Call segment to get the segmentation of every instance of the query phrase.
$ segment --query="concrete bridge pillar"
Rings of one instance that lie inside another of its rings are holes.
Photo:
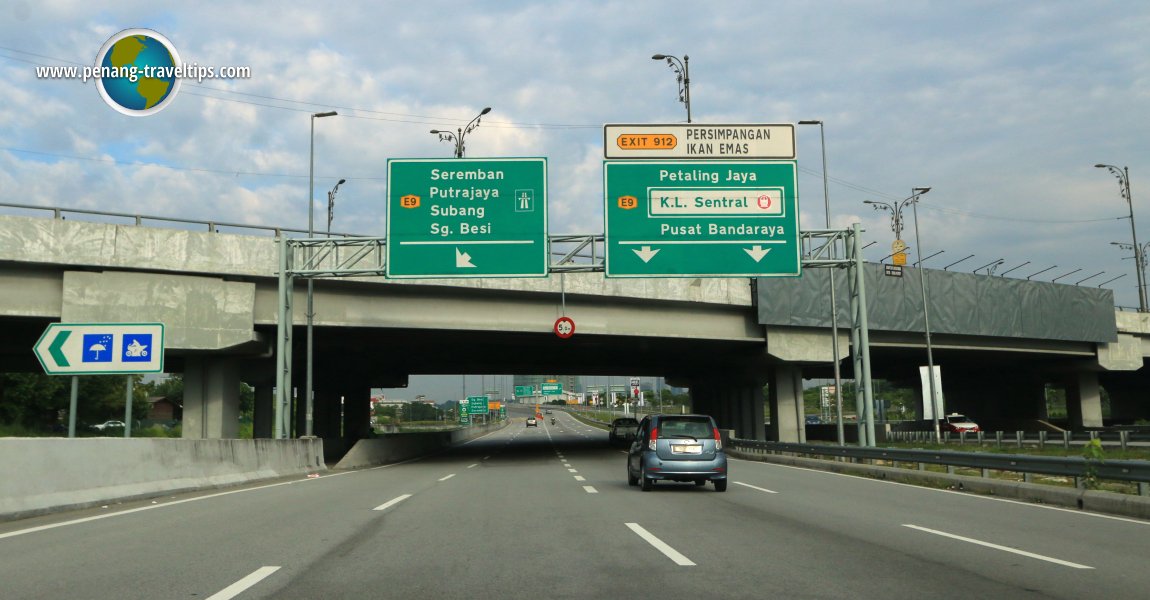
[[[1137,372],[1112,372],[1102,375],[1101,385],[1106,391],[1109,397],[1111,421],[1117,424],[1131,424],[1140,419],[1150,419],[1150,398],[1148,394],[1150,387]]]
[[[1081,372],[1071,376],[1066,386],[1066,399],[1067,411],[1072,430],[1080,430],[1087,427],[1102,427],[1103,423],[1100,390],[1097,372]]]
[[[238,362],[231,357],[193,356],[185,359],[182,438],[235,439],[238,434],[239,402],[240,384]]]
[[[712,415],[720,429],[733,429],[737,438],[761,440],[765,440],[764,407],[761,382],[708,379],[692,381],[690,388],[693,413]]]
[[[342,391],[343,403],[343,434],[348,450],[360,439],[372,437],[370,419],[371,403],[370,386],[364,385],[349,387]]]
[[[771,422],[766,436],[773,441],[800,443],[805,442],[805,419],[803,412],[801,368],[784,364],[775,366],[770,374],[769,389],[769,399],[771,410]]]

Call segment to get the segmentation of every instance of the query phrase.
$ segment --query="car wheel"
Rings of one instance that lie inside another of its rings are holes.
[[[725,492],[727,488],[727,483],[728,483],[726,479],[718,479],[714,480],[715,488],[717,492]]]
[[[627,474],[627,478],[629,486],[639,486],[639,478],[631,474],[629,467],[628,466]]]
[[[647,492],[653,490],[654,481],[646,476],[646,472],[645,465],[640,468],[639,478],[640,482],[642,491]]]

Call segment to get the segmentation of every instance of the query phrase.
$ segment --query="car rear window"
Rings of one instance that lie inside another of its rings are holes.
[[[613,426],[618,426],[629,427],[638,426],[638,421],[635,419],[623,418],[613,420]]]
[[[710,419],[706,417],[674,417],[661,419],[658,426],[658,438],[708,438],[713,436],[713,431]]]

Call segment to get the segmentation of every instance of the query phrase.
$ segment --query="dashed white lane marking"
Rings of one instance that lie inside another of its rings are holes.
[[[596,494],[599,492],[592,486],[583,486],[583,488],[587,493],[592,494]]]
[[[572,473],[576,473],[579,471],[576,469],[572,468],[568,468],[568,471]]]
[[[407,499],[411,497],[411,494],[404,494],[389,501],[381,505],[374,508],[373,511],[382,511]]]
[[[738,485],[757,490],[763,492],[773,494],[777,494],[779,492],[741,482],[736,481],[732,483]]]
[[[655,536],[636,523],[625,523],[625,525],[642,538],[677,564],[681,566],[695,566],[695,563]]]
[[[570,468],[572,465],[568,463],[564,463],[564,467]]]
[[[473,468],[479,465],[478,464],[477,462],[476,464],[472,464],[467,467],[469,469]]]
[[[488,455],[483,458],[485,461],[490,459],[491,457],[491,455]]]
[[[281,568],[278,566],[265,566],[260,568],[224,589],[207,598],[207,600],[230,600],[255,585]]]
[[[438,480],[438,481],[442,482],[447,480],[455,476],[455,474],[450,474]]]
[[[575,475],[574,478],[577,481],[584,481],[586,480],[585,477],[584,477],[580,475]]]
[[[1077,569],[1094,569],[1089,566],[1062,560],[1017,549],[944,532],[910,524],[903,524],[903,526],[913,529],[933,534],[990,548],[1036,559]]]

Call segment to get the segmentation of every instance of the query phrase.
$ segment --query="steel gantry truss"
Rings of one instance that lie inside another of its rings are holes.
[[[288,437],[290,421],[292,346],[293,291],[295,279],[386,276],[386,238],[368,237],[308,238],[298,239],[280,237],[279,300],[278,304],[275,413],[273,436],[278,439]],[[874,445],[874,426],[870,360],[860,225],[856,224],[851,230],[812,230],[800,232],[801,265],[805,268],[847,269],[850,282],[850,323],[857,394],[856,403],[859,416],[859,435],[860,445]],[[549,235],[549,273],[604,272],[605,238],[603,234],[554,235]]]

